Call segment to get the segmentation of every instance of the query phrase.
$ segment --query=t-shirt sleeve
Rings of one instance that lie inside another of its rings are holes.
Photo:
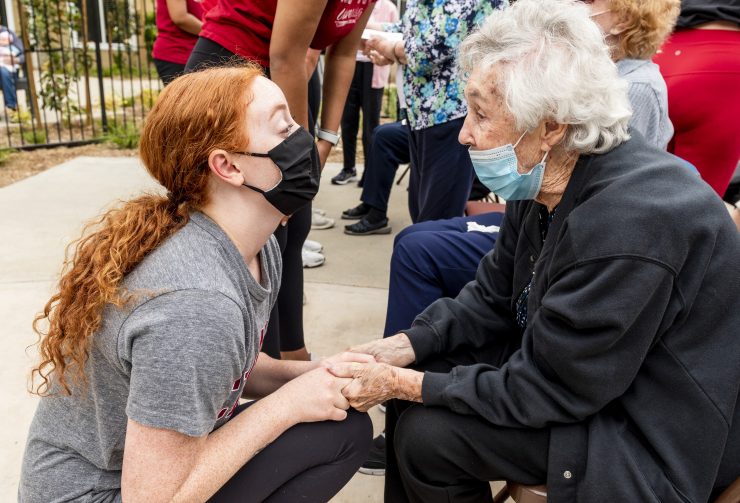
[[[119,353],[130,371],[130,387],[126,410],[128,417],[145,426],[173,430],[191,436],[202,436],[213,430],[219,412],[229,395],[233,382],[242,373],[246,360],[244,319],[241,310],[235,302],[220,293],[197,290],[182,290],[157,296],[137,308],[123,324],[119,338]]]

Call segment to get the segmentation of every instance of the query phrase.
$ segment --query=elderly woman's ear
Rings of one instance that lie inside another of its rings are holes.
[[[542,143],[540,148],[544,152],[548,152],[555,146],[562,142],[567,132],[568,128],[567,124],[562,124],[552,121],[545,121],[542,136]]]

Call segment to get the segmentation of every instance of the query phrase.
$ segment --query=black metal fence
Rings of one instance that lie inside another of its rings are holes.
[[[0,64],[2,68],[4,105],[0,118],[0,149],[29,149],[43,146],[74,145],[95,141],[108,135],[137,137],[140,124],[162,88],[150,55],[155,35],[155,0],[0,0],[0,23],[11,30],[11,37],[0,35]],[[16,107],[12,107],[12,91],[7,82],[15,87]],[[5,45],[9,37],[18,39],[12,46]]]

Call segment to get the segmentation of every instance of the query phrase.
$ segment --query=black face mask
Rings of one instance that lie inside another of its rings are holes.
[[[304,128],[299,127],[296,131],[267,153],[236,152],[245,155],[270,158],[281,171],[281,181],[273,188],[266,191],[246,183],[242,185],[262,194],[276,209],[288,217],[312,201],[319,189],[320,165],[318,154],[313,137]]]

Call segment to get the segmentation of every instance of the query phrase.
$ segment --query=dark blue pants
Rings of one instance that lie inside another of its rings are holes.
[[[411,168],[408,203],[412,221],[419,222],[451,218],[462,216],[470,193],[474,173],[467,146],[458,143],[458,135],[465,119],[460,118],[445,123],[411,132]]]
[[[440,297],[455,297],[466,284],[474,279],[477,268],[482,258],[493,249],[499,233],[468,232],[468,222],[474,222],[486,226],[500,226],[504,214],[495,212],[473,216],[425,222],[409,226],[396,236],[391,260],[389,294],[386,322],[384,333],[385,337],[396,334],[401,330],[410,327],[415,317]]]
[[[356,158],[356,143],[361,111],[362,111],[362,142],[365,157],[369,153],[372,143],[373,132],[379,123],[384,88],[376,89],[372,87],[372,79],[374,68],[373,63],[357,61],[353,78],[346,101],[341,121],[341,135],[343,151],[343,170],[350,170],[355,168]]]
[[[389,197],[399,164],[405,164],[410,162],[409,139],[409,127],[401,122],[401,121],[379,125],[374,132],[371,150],[366,153],[366,165],[363,188],[361,199],[364,203],[384,212],[387,211]]]
[[[17,97],[16,88],[17,72],[8,69],[8,68],[0,66],[0,79],[2,82],[2,91],[6,107],[15,110],[17,109]]]

